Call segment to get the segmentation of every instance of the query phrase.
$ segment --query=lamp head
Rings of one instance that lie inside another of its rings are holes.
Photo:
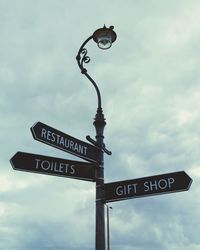
[[[116,40],[117,36],[115,32],[113,31],[114,27],[115,26],[110,26],[108,29],[104,24],[104,27],[97,30],[93,33],[93,39],[97,44],[100,49],[109,49],[112,45],[112,43]]]

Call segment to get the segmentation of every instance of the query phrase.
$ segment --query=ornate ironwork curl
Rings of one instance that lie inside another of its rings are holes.
[[[89,63],[90,61],[90,57],[86,54],[88,53],[87,49],[83,46],[85,46],[87,42],[93,38],[91,35],[82,45],[79,50],[76,58],[80,69],[81,69],[81,73],[85,74],[87,71],[85,67],[84,69],[84,63]]]
[[[82,49],[80,55],[81,53],[80,62],[82,67],[84,68],[83,65],[83,63],[89,63],[90,61],[90,57],[88,56],[87,55],[88,52],[87,49],[84,48]]]

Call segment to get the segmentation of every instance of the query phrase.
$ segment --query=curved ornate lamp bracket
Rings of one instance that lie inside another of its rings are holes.
[[[106,124],[104,117],[103,111],[101,105],[101,95],[98,87],[96,83],[87,72],[87,70],[84,66],[84,64],[86,64],[90,62],[90,58],[87,54],[88,52],[85,46],[89,40],[93,39],[93,36],[90,36],[89,38],[85,40],[85,41],[81,46],[76,57],[77,62],[82,74],[84,74],[93,85],[95,88],[97,94],[98,102],[98,106],[96,116],[94,120],[94,125],[96,129],[97,133],[97,137],[99,137],[99,136],[103,138],[103,131],[104,127]],[[104,143],[102,141],[101,145],[97,145],[97,142],[93,140],[90,136],[87,136],[87,140],[94,144],[95,146],[99,147],[103,151],[109,155],[113,154],[110,152],[112,151],[107,150]]]
[[[86,48],[85,47],[86,44],[92,39],[93,39],[93,36],[90,36],[89,38],[85,40],[85,41],[81,46],[76,57],[77,62],[82,74],[83,74],[88,78],[95,88],[96,92],[97,92],[98,102],[98,109],[101,110],[102,110],[101,105],[101,97],[99,89],[96,83],[92,78],[87,72],[87,70],[84,66],[84,62],[86,64],[90,62],[90,57],[86,54],[88,53]]]

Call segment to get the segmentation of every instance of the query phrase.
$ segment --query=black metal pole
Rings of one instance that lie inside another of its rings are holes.
[[[104,128],[106,124],[103,112],[101,105],[101,97],[100,92],[97,85],[87,72],[87,70],[83,67],[83,63],[87,63],[91,60],[87,55],[87,51],[84,47],[88,41],[90,41],[94,36],[90,36],[82,45],[79,50],[78,54],[76,58],[78,63],[79,68],[81,69],[81,73],[85,75],[88,78],[95,88],[97,94],[98,102],[98,106],[96,115],[93,123],[95,127],[96,131],[96,141],[93,141],[88,135],[87,139],[98,147],[98,157],[97,161],[98,161],[96,176],[96,223],[95,246],[95,250],[105,250],[105,225],[104,196],[103,192],[104,182],[104,151],[110,154],[112,153],[105,149],[105,146],[103,141],[104,137],[103,132],[104,132]]]
[[[96,137],[97,147],[99,148],[98,157],[99,155],[98,163],[96,181],[96,238],[96,250],[105,250],[105,224],[104,197],[103,193],[104,181],[104,153],[102,149],[103,145],[104,145],[103,141],[104,137],[103,134],[104,128],[106,124],[103,113],[101,108],[98,108],[94,123],[93,123],[95,127],[96,131]]]
[[[96,91],[98,100],[98,104],[97,111],[93,124],[96,130],[96,141],[88,136],[86,138],[97,147],[98,153],[96,177],[96,236],[95,238],[96,250],[105,250],[105,213],[104,208],[105,210],[104,191],[104,152],[111,156],[111,152],[105,148],[104,139],[104,128],[106,124],[103,112],[101,105],[101,95],[98,87],[96,83],[87,72],[86,68],[84,67],[84,63],[90,63],[90,58],[87,54],[87,50],[84,46],[92,39],[97,43],[100,48],[105,49],[110,48],[111,44],[116,40],[116,34],[113,30],[114,26],[110,26],[108,29],[104,24],[104,27],[95,31],[92,36],[88,37],[83,43],[80,48],[76,57],[77,62],[82,74],[84,74],[93,85]],[[99,46],[99,40],[101,40],[101,44],[104,46]],[[105,40],[105,36],[107,36],[107,40]],[[108,45],[108,43],[109,47],[103,45]]]

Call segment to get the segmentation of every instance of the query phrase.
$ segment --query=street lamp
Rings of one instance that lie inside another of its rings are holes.
[[[116,40],[116,36],[117,37],[115,32],[113,31],[114,27],[112,26],[109,27],[111,28],[106,28],[105,24],[104,27],[97,30],[93,33],[93,39],[97,44],[100,49],[109,49],[112,45],[112,43]]]
[[[94,140],[89,136],[86,137],[88,141],[97,147],[98,153],[98,157],[97,162],[98,162],[96,174],[96,236],[95,238],[96,250],[105,250],[105,219],[104,204],[105,204],[103,191],[104,185],[104,152],[111,156],[111,152],[107,150],[103,141],[104,137],[103,132],[104,132],[104,128],[106,124],[101,104],[101,95],[98,87],[96,83],[87,72],[87,71],[84,65],[90,62],[90,58],[87,54],[87,50],[85,46],[92,38],[96,42],[99,48],[104,49],[109,49],[114,41],[116,40],[117,36],[113,29],[115,28],[111,25],[108,29],[104,24],[104,27],[96,30],[93,35],[87,38],[83,43],[80,48],[76,57],[77,62],[82,74],[84,74],[94,86],[97,94],[98,101],[98,105],[96,115],[93,123],[95,127],[96,131],[96,140]]]

